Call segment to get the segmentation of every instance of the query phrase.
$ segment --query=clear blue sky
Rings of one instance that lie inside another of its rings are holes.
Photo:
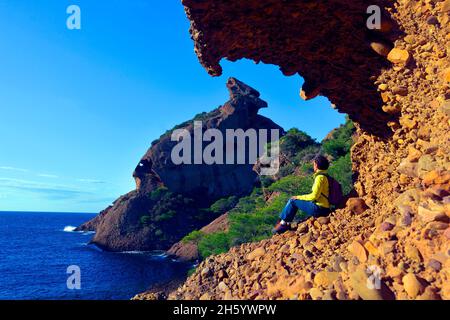
[[[326,98],[318,98],[308,102],[303,101],[297,96],[303,80],[299,76],[284,77],[276,66],[261,65],[245,60],[234,63],[223,61],[224,76],[211,78],[198,62],[188,30],[189,24],[180,1],[118,0],[48,0],[32,1],[0,0],[0,67],[0,210],[98,212],[119,196],[135,188],[131,173],[153,140],[168,129],[202,111],[209,111],[224,103],[229,98],[225,84],[227,77],[234,76],[259,90],[270,107],[261,112],[285,128],[298,127],[319,140],[344,121],[344,117],[332,109]],[[82,30],[68,30],[66,26],[66,8],[72,4],[80,5],[82,13]]]

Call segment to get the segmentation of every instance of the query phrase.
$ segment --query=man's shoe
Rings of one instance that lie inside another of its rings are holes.
[[[274,227],[271,232],[273,233],[271,234],[276,234],[276,230],[278,229],[281,224],[281,218],[280,221],[279,219]]]
[[[281,234],[289,230],[290,230],[290,226],[286,224],[282,224],[279,222],[272,230],[272,234]]]

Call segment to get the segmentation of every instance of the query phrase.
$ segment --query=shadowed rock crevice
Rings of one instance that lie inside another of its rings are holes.
[[[383,100],[374,83],[383,68],[388,68],[391,63],[385,57],[400,34],[396,25],[384,11],[381,30],[373,31],[366,27],[367,16],[366,12],[368,5],[378,5],[383,8],[392,3],[385,1],[281,1],[277,0],[261,1],[203,1],[183,0],[187,14],[191,21],[191,33],[195,43],[195,50],[202,64],[212,76],[222,75],[220,62],[223,57],[233,62],[244,57],[262,63],[278,65],[283,73],[288,76],[299,74],[305,79],[301,94],[304,99],[311,99],[320,94],[328,97],[340,112],[346,113],[366,131],[384,137],[391,133],[386,123],[395,119],[396,115],[383,112]]]

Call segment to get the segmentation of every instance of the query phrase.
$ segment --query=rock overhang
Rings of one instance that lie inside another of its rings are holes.
[[[383,70],[392,66],[386,58],[375,51],[373,44],[385,44],[388,48],[401,34],[385,9],[394,5],[389,1],[369,1],[365,0],[347,1],[342,0],[324,1],[284,1],[276,0],[260,1],[254,0],[246,1],[232,0],[223,2],[199,0],[182,0],[187,15],[191,22],[190,32],[195,43],[195,51],[201,63],[212,77],[222,75],[221,59],[226,59],[232,61],[247,58],[257,62],[278,65],[285,76],[300,75],[305,79],[301,93],[302,98],[308,100],[320,94],[329,98],[338,111],[346,113],[367,132],[384,137],[392,133],[388,123],[396,120],[397,114],[388,113],[383,110],[383,99],[374,82]],[[382,27],[378,30],[369,30],[366,25],[367,19],[367,8],[371,5],[378,5],[382,10]]]

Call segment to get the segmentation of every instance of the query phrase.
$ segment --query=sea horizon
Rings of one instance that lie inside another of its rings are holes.
[[[27,213],[25,214],[40,213],[59,214],[79,214],[96,215],[99,213],[97,212],[89,212],[81,211],[77,212],[73,211],[33,211],[23,210],[25,211],[17,210],[0,210],[0,214],[3,213]]]

